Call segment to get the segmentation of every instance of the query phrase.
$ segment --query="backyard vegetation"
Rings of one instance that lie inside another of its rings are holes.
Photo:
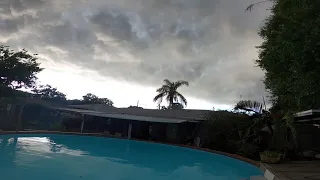
[[[242,155],[250,158],[257,159],[262,155],[276,157],[287,151],[295,151],[296,129],[293,118],[296,112],[311,109],[318,109],[320,105],[320,16],[319,10],[320,1],[312,0],[268,0],[262,2],[271,2],[271,14],[265,21],[259,32],[263,42],[259,47],[259,57],[255,62],[265,73],[265,85],[270,94],[270,102],[271,108],[267,109],[265,102],[246,100],[241,101],[234,105],[234,111],[213,111],[206,116],[207,120],[194,134],[202,139],[202,146],[208,148]],[[69,104],[106,104],[113,107],[113,102],[106,98],[101,98],[89,93],[80,100],[67,100],[65,95],[49,85],[36,85],[36,75],[42,70],[39,66],[36,56],[29,53],[25,50],[15,52],[6,46],[0,46],[0,97],[29,97]],[[187,99],[177,90],[181,87],[190,85],[187,81],[171,81],[165,78],[164,83],[158,90],[153,100],[158,103],[158,108],[163,110],[174,109],[183,109],[187,104]],[[279,134],[283,133],[290,134],[291,138],[281,146],[275,145]],[[249,6],[248,10],[262,11],[258,6],[260,2]],[[22,87],[34,89],[32,94],[16,90]],[[160,106],[163,100],[168,101],[168,106]],[[55,123],[54,128],[59,129],[59,125]],[[1,109],[5,109],[2,103]]]
[[[40,64],[37,60],[37,54],[30,54],[27,50],[23,49],[22,51],[14,51],[8,46],[1,45],[0,48],[0,97],[6,97],[19,98],[24,97],[35,98],[69,104],[105,104],[113,106],[113,102],[107,98],[101,98],[91,93],[89,93],[83,96],[83,99],[79,100],[67,100],[66,95],[59,91],[55,88],[50,85],[44,85],[37,83],[37,79],[36,75],[44,69],[40,68]],[[32,93],[23,92],[17,89],[24,88],[28,89],[32,91]]]
[[[247,156],[259,155],[259,152],[265,152],[260,155],[273,156],[278,156],[279,153],[284,153],[291,149],[295,152],[296,128],[293,120],[295,112],[311,109],[318,109],[320,106],[320,60],[320,45],[319,47],[320,33],[319,25],[320,16],[319,9],[320,5],[320,1],[308,0],[266,0],[255,3],[249,6],[247,10],[254,11],[261,11],[258,5],[262,3],[271,3],[271,14],[265,21],[259,32],[263,42],[259,47],[259,57],[256,61],[257,65],[265,72],[265,84],[266,88],[270,93],[270,102],[272,106],[268,111],[262,103],[250,101],[243,101],[236,104],[235,109],[249,115],[242,121],[238,121],[234,122],[235,117],[227,118],[224,114],[210,116],[206,128],[212,127],[216,129],[207,134],[210,140],[215,142],[221,150],[237,152],[242,155]],[[280,147],[275,145],[281,131],[290,134],[292,138],[285,143]],[[264,137],[269,137],[267,142],[263,142]],[[223,117],[229,124],[224,124]],[[216,131],[220,129],[224,131]]]

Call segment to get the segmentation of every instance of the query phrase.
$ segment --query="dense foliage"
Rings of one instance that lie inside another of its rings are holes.
[[[61,92],[58,91],[57,88],[53,88],[52,86],[48,85],[40,85],[40,86],[34,89],[33,92],[36,93],[32,96],[45,100],[63,101],[66,101],[66,95]]]
[[[15,92],[9,89],[17,89],[23,87],[29,88],[35,85],[36,78],[36,74],[42,70],[39,66],[39,64],[37,61],[36,55],[29,54],[27,50],[17,51],[12,51],[9,47],[0,45],[0,95],[10,95],[10,93]]]
[[[320,108],[320,25],[320,1],[316,0],[274,0],[271,10],[272,14],[265,22],[259,33],[264,41],[258,48],[260,49],[259,58],[256,62],[265,72],[265,84],[267,89],[270,90],[272,96],[271,98],[274,104],[284,110],[305,110],[313,108]]]
[[[100,98],[97,96],[91,93],[89,93],[83,96],[82,104],[105,104],[111,106],[113,106],[113,102],[110,99],[106,98]]]
[[[203,141],[202,146],[208,148],[231,153],[237,153],[247,157],[253,158],[257,158],[260,150],[266,148],[261,145],[262,143],[262,137],[264,132],[260,130],[261,128],[256,126],[252,126],[254,123],[253,117],[248,115],[244,113],[237,113],[226,111],[213,111],[206,117],[207,121],[203,124],[199,132],[199,135]]]
[[[265,109],[264,103],[247,100],[241,100],[234,106],[235,112],[223,111],[212,111],[207,115],[206,120],[201,127],[198,135],[202,140],[202,146],[208,148],[231,153],[236,153],[246,157],[258,160],[259,158],[259,152],[262,152],[266,150],[270,150],[282,153],[285,149],[291,151],[295,143],[296,131],[293,119],[292,113],[288,113],[284,116],[276,116]],[[282,139],[287,135],[291,136],[291,139]]]

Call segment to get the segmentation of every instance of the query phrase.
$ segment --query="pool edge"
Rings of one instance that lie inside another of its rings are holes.
[[[132,140],[151,143],[162,144],[175,146],[187,148],[197,150],[213,153],[225,156],[242,161],[250,164],[253,165],[261,170],[261,166],[260,162],[234,154],[226,153],[227,152],[218,151],[210,149],[197,147],[179,144],[160,142],[156,141],[152,141],[137,139],[132,138]],[[124,137],[117,137],[103,134],[95,133],[87,133],[71,132],[51,131],[38,130],[32,131],[1,131],[0,129],[0,135],[11,134],[55,134],[74,135],[87,136],[104,137],[109,138],[128,139]]]

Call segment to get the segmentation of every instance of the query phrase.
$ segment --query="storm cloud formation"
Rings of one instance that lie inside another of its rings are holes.
[[[268,13],[263,6],[252,12],[245,12],[246,6],[254,1],[250,0],[113,0],[0,0],[0,43],[12,46],[14,48],[25,48],[40,55],[41,61],[53,61],[57,63],[70,63],[99,72],[99,74],[116,79],[149,86],[159,86],[165,78],[172,80],[182,79],[189,81],[191,86],[184,91],[187,95],[221,104],[232,104],[241,96],[248,99],[261,99],[261,95],[265,92],[263,82],[263,74],[259,68],[255,67],[253,59],[257,58],[257,49],[254,48],[262,42],[256,33]]]

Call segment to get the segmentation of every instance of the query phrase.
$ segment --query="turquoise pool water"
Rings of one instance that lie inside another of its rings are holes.
[[[34,135],[0,135],[0,179],[3,180],[102,180],[238,180],[248,178],[253,175],[262,175],[259,169],[247,163],[223,156],[191,149],[159,144],[117,139],[86,136],[64,135],[32,134]]]

